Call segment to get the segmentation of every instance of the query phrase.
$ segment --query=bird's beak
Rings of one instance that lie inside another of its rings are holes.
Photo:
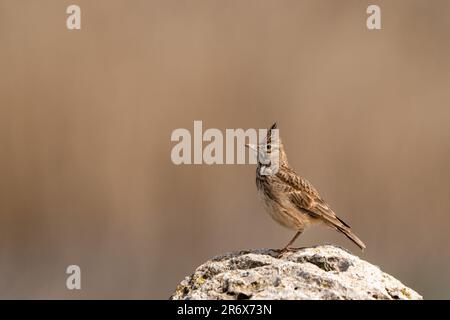
[[[245,144],[246,147],[256,152],[258,151],[257,146],[253,144]]]

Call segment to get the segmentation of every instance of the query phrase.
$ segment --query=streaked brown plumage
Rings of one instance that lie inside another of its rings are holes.
[[[277,127],[275,123],[268,131],[267,137],[265,143],[257,146],[247,145],[252,149],[256,151],[258,155],[258,164],[256,172],[256,182],[257,188],[265,206],[266,210],[275,221],[284,226],[297,232],[293,238],[282,250],[284,252],[297,238],[302,233],[305,228],[317,223],[323,223],[341,232],[363,250],[366,245],[350,230],[350,226],[338,217],[336,215],[327,203],[323,200],[318,192],[309,181],[299,175],[289,166],[281,139],[278,139],[278,143],[271,143],[271,131]],[[265,164],[260,161],[262,153],[262,148],[267,148],[266,155],[278,149],[279,157],[279,167],[277,173],[270,175],[262,175],[260,171],[271,164]]]

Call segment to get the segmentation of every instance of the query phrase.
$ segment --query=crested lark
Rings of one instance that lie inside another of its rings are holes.
[[[338,217],[336,215],[330,207],[321,197],[316,189],[307,180],[300,176],[289,166],[281,139],[275,139],[272,143],[272,130],[277,128],[276,122],[268,131],[265,143],[257,145],[246,145],[251,149],[257,153],[258,163],[256,173],[256,183],[258,191],[264,203],[266,210],[274,220],[283,226],[296,231],[295,235],[281,251],[281,253],[286,252],[293,243],[303,231],[306,228],[314,224],[321,223],[341,232],[363,250],[366,245],[350,230],[350,226]],[[278,171],[272,174],[263,175],[264,170],[269,168],[272,164],[270,161],[272,153],[272,159],[278,152]]]

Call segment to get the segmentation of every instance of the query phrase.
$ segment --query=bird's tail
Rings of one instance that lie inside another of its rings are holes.
[[[339,227],[338,225],[337,229],[341,232],[353,242],[362,250],[364,250],[366,247],[364,243],[348,228],[344,227]]]

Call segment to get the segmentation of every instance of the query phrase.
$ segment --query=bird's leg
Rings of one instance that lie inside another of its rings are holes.
[[[284,253],[289,250],[289,248],[301,234],[303,231],[304,230],[299,230],[284,248],[280,250],[280,255]]]

